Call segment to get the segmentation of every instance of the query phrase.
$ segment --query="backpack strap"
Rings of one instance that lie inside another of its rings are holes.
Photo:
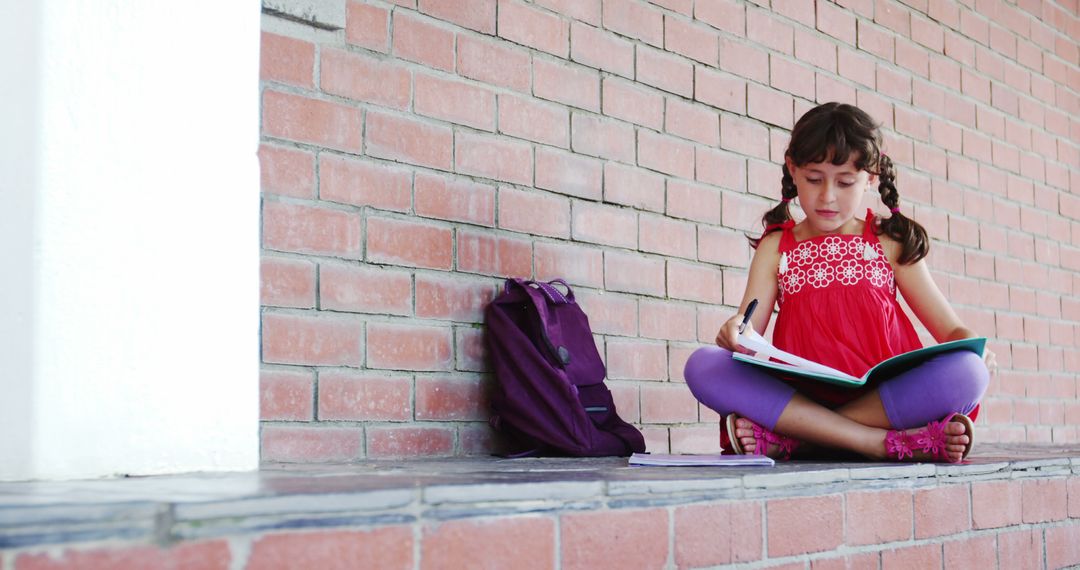
[[[567,304],[571,304],[575,302],[575,297],[571,288],[565,280],[558,278],[545,283],[541,281],[525,280],[518,278],[507,279],[504,285],[504,292],[509,292],[511,288],[514,284],[524,287],[534,287],[544,294],[552,303],[558,305]],[[553,285],[559,284],[566,288],[567,293],[563,294],[558,288]]]

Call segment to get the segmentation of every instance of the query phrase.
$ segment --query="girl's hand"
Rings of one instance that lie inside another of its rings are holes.
[[[983,355],[983,361],[991,375],[995,374],[997,370],[998,366],[996,360],[996,356],[994,352],[987,347],[984,350]]]
[[[737,314],[732,317],[723,324],[716,337],[716,344],[721,347],[734,352],[738,352],[746,354],[754,354],[750,351],[737,343],[738,333],[738,329],[743,319],[744,314]]]

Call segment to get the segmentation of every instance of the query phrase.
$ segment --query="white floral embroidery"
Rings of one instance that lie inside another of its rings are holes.
[[[798,292],[807,281],[806,274],[798,266],[790,269],[781,279],[781,292],[791,293],[792,294]]]
[[[860,281],[863,277],[863,266],[857,259],[848,259],[841,262],[837,270],[838,280],[845,285],[854,285]]]
[[[839,261],[848,251],[847,245],[839,236],[828,236],[823,242],[821,246],[821,255],[828,261]]]
[[[818,254],[817,244],[812,242],[803,242],[792,251],[791,261],[796,265],[806,265],[813,261]]]
[[[834,277],[834,270],[827,262],[821,261],[813,265],[808,272],[806,280],[815,288],[823,288],[833,281]]]
[[[866,278],[872,284],[877,287],[881,287],[891,280],[891,274],[887,263],[880,257],[866,264]]]

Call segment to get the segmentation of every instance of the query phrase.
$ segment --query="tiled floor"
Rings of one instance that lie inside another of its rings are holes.
[[[769,468],[629,467],[625,458],[573,459],[503,459],[486,457],[396,461],[374,461],[361,464],[325,466],[269,465],[257,472],[215,473],[60,482],[0,483],[0,549],[105,539],[166,541],[232,535],[276,529],[366,525],[460,518],[469,516],[595,508],[670,505],[706,500],[810,495],[856,489],[909,488],[929,487],[948,481],[1064,475],[1080,471],[1080,448],[990,444],[980,446],[967,463],[958,465],[851,462],[788,462]]]

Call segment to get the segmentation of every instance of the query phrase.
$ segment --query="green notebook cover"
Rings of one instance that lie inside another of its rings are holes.
[[[983,354],[986,340],[985,336],[952,341],[926,347],[898,355],[885,360],[871,368],[861,378],[841,373],[831,374],[806,370],[797,366],[769,360],[764,360],[740,353],[733,353],[733,359],[755,366],[777,370],[789,375],[809,379],[813,379],[848,387],[860,387],[876,376],[890,377],[925,361],[938,354],[955,350],[969,350],[979,355]]]

